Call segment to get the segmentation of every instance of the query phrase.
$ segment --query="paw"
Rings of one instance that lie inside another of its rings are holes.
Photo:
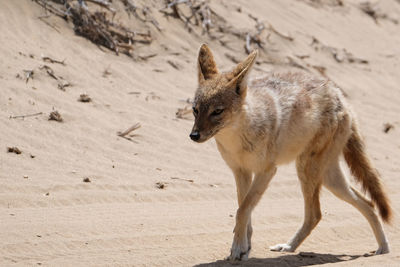
[[[247,240],[243,240],[242,242],[238,242],[234,241],[232,245],[230,257],[229,255],[226,259],[226,260],[233,261],[244,261],[248,259],[250,253],[251,247],[250,245],[249,247]]]
[[[289,252],[294,252],[294,250],[290,245],[286,244],[278,244],[274,246],[270,246],[270,250],[272,251]]]
[[[379,247],[377,251],[376,250],[375,255],[377,255],[386,254],[390,252],[389,246],[387,243]]]

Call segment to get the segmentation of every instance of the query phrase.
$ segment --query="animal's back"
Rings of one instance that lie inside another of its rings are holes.
[[[265,105],[265,101],[268,97],[272,98],[275,106],[277,119],[277,127],[275,144],[279,154],[278,158],[280,163],[285,163],[294,159],[298,154],[302,152],[307,145],[320,130],[322,128],[335,128],[342,115],[347,113],[346,104],[340,89],[336,87],[333,83],[326,80],[317,78],[301,73],[285,73],[281,74],[272,74],[268,76],[254,79],[250,81],[248,90],[249,98],[261,105]]]

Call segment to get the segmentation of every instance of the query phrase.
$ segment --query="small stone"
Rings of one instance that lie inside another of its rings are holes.
[[[7,150],[8,154],[9,153],[21,154],[22,153],[20,149],[17,147],[8,147]]]
[[[91,102],[92,100],[89,96],[88,94],[81,94],[78,100],[78,101],[83,102]]]
[[[28,175],[23,175],[24,180],[25,179],[28,179]]]
[[[383,129],[384,133],[387,133],[394,128],[394,125],[390,123],[386,123],[382,126],[384,127]]]
[[[157,182],[156,185],[157,188],[160,189],[165,189],[166,188],[166,184],[168,183],[161,182]]]
[[[92,181],[87,177],[86,177],[82,180],[84,181],[82,182],[89,183]]]

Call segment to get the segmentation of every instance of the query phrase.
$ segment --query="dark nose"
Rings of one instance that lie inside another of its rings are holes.
[[[200,138],[200,133],[196,131],[194,133],[193,131],[190,135],[190,138],[194,141],[198,141]]]

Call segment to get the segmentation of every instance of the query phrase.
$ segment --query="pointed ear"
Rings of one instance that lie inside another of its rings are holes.
[[[214,59],[211,51],[207,45],[203,44],[200,48],[198,58],[198,80],[200,84],[209,79],[218,74],[218,70]]]
[[[244,96],[246,95],[247,83],[247,78],[258,54],[258,50],[253,50],[250,54],[246,59],[237,65],[233,71],[228,74],[228,78],[230,81],[228,85],[228,86],[236,88],[235,89],[237,94]]]

